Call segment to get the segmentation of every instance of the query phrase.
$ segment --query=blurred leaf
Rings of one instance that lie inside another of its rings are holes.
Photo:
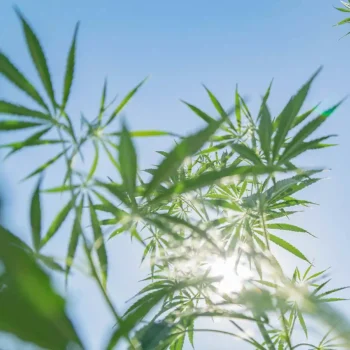
[[[209,124],[214,122],[215,124],[216,120],[208,115],[204,112],[198,108],[184,101],[181,101],[185,104],[196,114],[205,121]]]
[[[48,108],[44,101],[40,95],[34,87],[26,78],[13,64],[4,54],[0,52],[0,74],[4,75],[7,79],[15,85],[29,96],[41,106],[48,110]]]
[[[51,121],[51,117],[43,112],[32,110],[22,106],[14,104],[11,103],[6,101],[0,100],[0,114],[11,115],[20,116],[24,116],[43,120],[50,121]]]
[[[139,89],[145,82],[147,79],[146,77],[142,82],[137,85],[134,89],[130,91],[113,112],[106,123],[105,126],[109,125],[115,118],[119,113],[125,106],[136,93]]]
[[[261,115],[258,132],[261,146],[261,148],[268,162],[270,159],[270,155],[271,141],[273,130],[271,116],[267,106],[264,102],[261,107]]]
[[[244,159],[249,161],[256,165],[261,165],[263,164],[261,160],[258,156],[254,151],[243,144],[232,144],[231,146],[233,149],[235,151]]]
[[[73,80],[74,76],[75,64],[76,46],[76,42],[79,26],[79,22],[78,22],[75,28],[75,29],[72,42],[67,59],[66,68],[65,78],[64,81],[63,96],[62,100],[61,109],[64,110],[66,106],[70,93]]]
[[[112,350],[117,344],[121,338],[128,334],[159,302],[163,299],[166,294],[167,290],[161,290],[151,294],[148,294],[143,303],[139,304],[137,308],[136,308],[126,316],[120,326],[113,332],[106,348],[108,350]]]
[[[0,325],[0,330],[14,335],[24,341],[32,343],[41,348],[56,350],[66,349],[68,345],[73,346],[74,343],[77,348],[82,349],[83,347],[75,330],[71,322],[65,312],[65,300],[55,292],[52,287],[48,276],[43,272],[31,256],[25,250],[21,248],[22,242],[8,231],[1,227],[0,230],[0,261],[4,264],[7,284],[0,294],[0,306],[1,310]]]
[[[209,171],[191,179],[184,180],[180,182],[161,193],[150,202],[149,203],[150,205],[159,201],[166,199],[175,194],[177,195],[181,194],[211,185],[220,180],[232,178],[236,177],[243,178],[248,176],[257,175],[268,174],[280,171],[283,171],[283,169],[277,167],[259,166],[239,166],[233,165],[218,171]]]
[[[305,261],[309,263],[310,263],[303,253],[302,253],[295,247],[281,238],[271,234],[269,234],[269,239],[274,243],[286,250],[292,254]]]
[[[32,242],[34,247],[36,251],[39,250],[41,238],[41,222],[42,218],[41,207],[40,192],[42,180],[42,177],[40,177],[34,192],[32,196],[31,202],[30,213],[31,230],[32,236]]]
[[[87,182],[92,178],[96,171],[98,165],[99,157],[99,150],[98,143],[96,142],[94,142],[94,147],[95,153],[93,162],[89,172],[86,178],[86,182]]]
[[[120,139],[119,150],[119,160],[121,177],[131,199],[134,201],[135,192],[137,175],[137,156],[135,148],[128,130],[124,124],[123,127]]]
[[[56,106],[55,98],[53,89],[50,75],[45,56],[39,41],[32,29],[18,9],[16,9],[17,14],[21,21],[24,34],[26,39],[26,43],[31,56],[33,62],[39,75],[45,89],[49,97],[53,107],[55,108]]]
[[[35,127],[42,126],[43,124],[36,123],[32,122],[26,122],[14,120],[1,120],[0,123],[0,131],[11,131],[18,130]]]
[[[158,187],[162,181],[167,180],[181,165],[185,159],[185,158],[190,156],[197,152],[209,139],[213,135],[223,122],[223,119],[210,124],[196,133],[189,136],[185,138],[179,143],[168,153],[166,157],[159,165],[150,182],[147,187],[145,192],[144,197],[146,197]]]
[[[40,246],[41,248],[54,236],[61,226],[65,220],[67,216],[72,209],[75,203],[76,197],[73,197],[60,211],[51,223],[51,224],[46,234],[41,241]]]
[[[71,267],[73,263],[77,248],[80,236],[82,232],[81,223],[82,212],[84,200],[84,197],[82,197],[80,204],[78,208],[76,208],[76,213],[71,233],[68,249],[66,260],[66,280],[67,280]]]
[[[179,137],[179,135],[175,133],[165,131],[155,130],[139,130],[135,131],[129,131],[130,136],[133,137],[144,137],[163,136],[172,136]],[[119,136],[123,133],[118,132],[109,134],[107,135],[114,135]]]
[[[92,226],[94,236],[95,244],[96,249],[102,274],[102,282],[104,286],[106,286],[108,269],[108,261],[106,249],[102,232],[95,209],[90,197],[89,198],[89,204],[90,218]]]
[[[21,181],[23,181],[28,179],[42,172],[55,162],[66,153],[66,150],[63,151],[43,164],[32,172]]]

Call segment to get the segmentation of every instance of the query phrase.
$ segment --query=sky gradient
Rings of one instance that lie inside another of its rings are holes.
[[[184,134],[202,125],[201,121],[180,103],[180,98],[190,102],[209,112],[214,112],[200,83],[205,83],[227,108],[233,104],[234,87],[238,84],[241,94],[247,97],[252,110],[256,112],[261,97],[273,77],[274,81],[269,105],[274,115],[279,112],[292,94],[323,64],[324,68],[314,84],[304,108],[320,103],[325,110],[350,93],[348,59],[350,51],[350,38],[339,40],[347,28],[331,26],[345,16],[331,8],[338,2],[324,0],[313,2],[309,0],[284,1],[274,0],[249,2],[233,0],[209,1],[121,1],[63,0],[57,1],[19,0],[15,2],[34,28],[44,46],[55,88],[61,91],[66,56],[76,22],[81,23],[78,41],[77,68],[69,111],[79,119],[81,110],[90,119],[97,113],[104,78],[108,76],[110,99],[115,94],[124,95],[147,75],[151,77],[124,112],[131,129],[151,129],[170,130]],[[321,182],[304,192],[304,197],[321,204],[299,215],[294,221],[316,235],[318,239],[294,236],[291,240],[314,260],[318,270],[332,266],[333,286],[350,285],[349,267],[350,228],[348,223],[350,190],[349,183],[349,102],[345,102],[323,127],[320,133],[338,133],[338,147],[312,153],[301,161],[308,166],[325,166],[331,169],[329,179]],[[29,199],[35,180],[19,183],[26,173],[34,169],[53,153],[48,150],[39,155],[34,151],[26,151],[5,162],[1,174],[8,199],[7,224],[29,242],[28,223],[16,219],[28,217]],[[71,283],[70,302],[73,307],[75,320],[81,325],[80,332],[90,346],[87,350],[99,350],[107,334],[111,319],[91,280],[78,274]],[[125,236],[110,242],[111,278],[110,285],[113,299],[121,310],[125,308],[125,301],[139,289],[139,281],[148,269],[139,270],[141,249]],[[15,3],[8,0],[1,0],[0,5],[0,47],[38,86],[38,80],[26,50],[19,22],[12,7]],[[155,151],[170,147],[170,139],[158,139],[137,142],[141,170],[160,160]],[[225,337],[202,335],[195,338],[198,350],[245,348],[242,344],[237,347]],[[27,101],[0,78],[0,98]],[[64,252],[67,235],[64,228],[50,248],[52,253]],[[64,202],[59,200],[52,204],[47,201],[44,211],[47,225]],[[99,172],[102,176],[114,170],[106,163]],[[340,308],[350,317],[350,306],[345,301]],[[61,178],[55,175],[46,183],[56,185]],[[0,135],[1,139],[8,140],[12,137]],[[84,310],[92,317],[84,317]]]

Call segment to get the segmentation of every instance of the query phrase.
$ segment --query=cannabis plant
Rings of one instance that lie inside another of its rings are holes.
[[[342,101],[322,111],[317,107],[302,111],[303,104],[320,69],[296,92],[278,115],[272,116],[268,106],[271,84],[263,96],[257,116],[252,114],[245,100],[236,88],[231,108],[225,109],[209,88],[203,87],[218,115],[214,116],[187,102],[183,102],[203,123],[203,127],[186,136],[159,130],[129,130],[125,120],[119,120],[119,127],[114,125],[123,110],[145,81],[141,82],[118,103],[108,101],[107,82],[103,86],[99,108],[93,121],[82,117],[79,129],[76,124],[77,117],[69,113],[69,105],[74,78],[78,25],[75,30],[67,58],[62,93],[58,93],[53,87],[46,57],[38,38],[22,14],[17,10],[30,56],[42,84],[44,95],[32,84],[7,55],[0,53],[0,75],[31,99],[32,103],[25,106],[5,100],[0,100],[0,130],[5,131],[28,130],[28,135],[18,141],[0,146],[8,150],[7,157],[34,147],[38,152],[52,145],[60,146],[60,150],[27,175],[24,179],[37,178],[30,205],[31,247],[4,228],[1,228],[0,258],[2,262],[0,330],[11,333],[23,340],[48,349],[83,348],[89,347],[78,336],[65,312],[64,301],[50,286],[47,268],[63,273],[68,284],[76,265],[77,248],[82,246],[87,258],[88,268],[115,320],[110,326],[110,336],[104,349],[124,348],[150,350],[183,350],[186,339],[196,349],[196,336],[201,332],[213,332],[219,337],[221,333],[261,350],[350,348],[350,326],[347,320],[331,307],[331,303],[344,300],[338,293],[346,287],[330,288],[328,272],[316,270],[306,253],[283,238],[283,231],[307,235],[312,234],[291,222],[295,213],[312,205],[311,201],[298,197],[301,191],[322,179],[324,168],[308,169],[299,166],[300,155],[332,146],[329,140],[335,135],[313,136],[315,132],[335,111]],[[149,273],[143,281],[144,286],[133,299],[123,315],[114,306],[108,286],[109,258],[113,253],[108,246],[109,239],[118,240],[123,233],[131,237],[145,249],[140,261],[149,266]],[[139,158],[134,146],[134,137],[159,137],[165,135],[172,136],[175,142],[173,148],[158,151],[163,158],[158,165],[145,170],[139,169]],[[42,225],[42,195],[56,195],[67,194],[69,198],[47,228]],[[48,255],[47,248],[55,236],[62,234],[62,224],[73,217],[64,263]],[[53,163],[64,160],[60,182],[54,187],[44,187],[43,176],[49,178]],[[232,329],[198,328],[198,319],[223,318]],[[276,258],[276,248],[284,251],[295,263],[294,273],[290,276]],[[96,177],[103,153],[115,169],[115,173]],[[94,152],[92,159],[86,158],[86,148],[92,145]],[[316,340],[312,330],[316,328],[325,335]],[[82,159],[81,166],[76,166],[76,159]]]

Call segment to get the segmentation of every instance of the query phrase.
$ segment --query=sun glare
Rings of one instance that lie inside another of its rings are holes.
[[[250,269],[244,266],[239,266],[236,272],[234,259],[229,259],[217,258],[207,264],[211,270],[210,274],[214,277],[222,277],[222,278],[218,285],[219,291],[226,294],[239,292],[242,288],[245,281],[249,280],[252,276]]]

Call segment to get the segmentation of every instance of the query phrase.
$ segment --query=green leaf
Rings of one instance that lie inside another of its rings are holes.
[[[17,105],[6,101],[0,100],[0,114],[11,115],[20,116],[24,116],[47,121],[51,121],[52,120],[50,116],[42,112],[29,109],[23,106]]]
[[[94,142],[95,155],[94,158],[92,165],[86,179],[86,182],[88,182],[93,176],[94,175],[97,168],[98,163],[99,159],[99,150],[98,143],[96,142]]]
[[[285,139],[293,124],[306,98],[311,85],[314,80],[321,70],[321,66],[316,72],[309,80],[297,93],[294,97],[292,97],[281,113],[276,119],[275,124],[277,128],[276,133],[274,138],[273,153],[273,159],[276,159],[280,149],[285,141]]]
[[[36,251],[38,251],[40,246],[41,234],[41,215],[42,217],[41,209],[40,192],[42,180],[41,176],[40,178],[31,199],[30,216],[31,227],[32,239],[33,245]]]
[[[108,269],[108,261],[106,249],[102,232],[95,209],[90,197],[89,198],[89,204],[90,218],[94,236],[95,241],[94,245],[96,249],[102,274],[102,282],[104,286],[106,286]]]
[[[181,100],[181,102],[182,102],[188,106],[192,111],[209,124],[214,122],[215,124],[216,120],[215,119],[211,117],[201,110],[193,105]]]
[[[71,348],[78,349],[86,348],[82,345],[71,321],[65,312],[66,304],[65,300],[53,289],[52,282],[49,277],[40,267],[36,261],[31,251],[24,249],[27,246],[20,240],[2,227],[0,229],[0,260],[3,267],[2,280],[6,280],[6,287],[1,289],[0,298],[0,307],[1,311],[0,324],[0,331],[11,335],[25,342],[31,343],[33,348],[37,348],[59,350]]]
[[[258,132],[260,141],[261,147],[265,156],[268,161],[270,160],[270,155],[271,141],[273,130],[271,116],[267,106],[264,102],[261,107],[261,110],[260,115],[261,115]]]
[[[63,95],[61,109],[64,110],[66,106],[70,93],[73,80],[74,76],[75,65],[76,43],[77,36],[79,27],[79,21],[76,25],[74,33],[72,42],[67,59],[65,77],[64,82]]]
[[[235,151],[244,159],[249,161],[256,165],[261,165],[263,164],[261,160],[258,156],[254,151],[243,144],[232,144],[231,146],[233,149]]]
[[[16,9],[17,14],[21,21],[24,34],[26,39],[26,43],[31,56],[33,62],[39,75],[45,89],[49,97],[53,107],[55,108],[56,106],[55,98],[53,89],[50,75],[45,56],[39,41],[32,29],[18,9]]]
[[[113,333],[110,339],[106,348],[108,350],[113,350],[121,338],[128,335],[131,330],[163,299],[167,292],[167,290],[160,290],[160,291],[147,295],[143,302],[134,310],[128,314],[121,324]]]
[[[238,129],[239,130],[241,130],[241,124],[242,119],[241,110],[241,100],[240,96],[238,92],[238,87],[236,84],[235,97],[235,113]]]
[[[271,234],[269,234],[269,238],[271,241],[292,254],[309,263],[310,263],[303,253],[302,253],[295,247],[281,238]]]
[[[107,79],[105,79],[103,88],[100,103],[100,107],[99,109],[98,120],[100,124],[106,107],[105,106],[107,91]]]
[[[267,224],[266,227],[271,229],[284,230],[296,232],[298,232],[306,233],[311,234],[306,230],[304,229],[294,225],[283,223],[273,223],[271,224]]]
[[[41,126],[44,124],[41,124],[33,122],[26,122],[15,120],[4,120],[0,121],[0,131],[11,131],[18,130],[35,127]]]
[[[341,24],[349,23],[350,22],[350,18],[347,18],[337,23],[336,26],[343,25]]]
[[[301,129],[288,144],[285,149],[283,154],[280,160],[282,163],[284,159],[290,159],[288,156],[294,152],[297,152],[298,146],[309,136],[319,127],[321,126],[326,119],[328,117],[340,106],[343,101],[342,100],[331,108],[325,111],[319,116],[310,122]]]
[[[130,135],[126,126],[124,124],[123,127],[120,139],[119,150],[119,157],[120,171],[123,182],[128,192],[131,199],[134,200],[136,184],[137,174],[137,156],[135,148]]]
[[[133,137],[144,137],[163,136],[172,136],[179,137],[180,135],[171,132],[156,130],[138,130],[136,131],[129,131],[130,136]],[[116,133],[107,134],[109,135],[113,135],[120,136],[121,134],[120,132],[116,132]]]
[[[223,118],[221,120],[211,123],[206,127],[195,133],[185,138],[179,143],[167,154],[165,159],[159,164],[150,182],[147,187],[144,196],[145,198],[160,185],[162,181],[167,180],[181,165],[186,158],[192,155],[201,149],[201,148],[217,130],[223,122]]]
[[[248,176],[257,175],[268,174],[280,171],[283,171],[283,169],[277,167],[261,166],[239,166],[233,165],[218,171],[209,171],[203,174],[188,180],[184,180],[180,182],[161,193],[149,203],[150,205],[162,200],[166,199],[174,194],[181,194],[201,188],[207,186],[212,185],[216,182],[222,180],[227,180],[231,178],[244,178]]]
[[[125,106],[136,93],[142,85],[146,82],[147,78],[145,78],[142,82],[137,85],[133,90],[131,90],[121,102],[116,109],[115,109],[106,123],[105,126],[109,125],[115,118],[119,113]]]
[[[222,119],[229,123],[232,129],[235,130],[236,130],[234,126],[229,118],[229,113],[226,112],[218,100],[210,90],[205,86],[204,87],[208,94],[210,98],[212,103]]]
[[[306,338],[308,338],[308,332],[306,324],[303,316],[300,310],[297,307],[296,311],[299,322],[302,327],[303,330],[305,334]]]
[[[66,260],[66,280],[67,280],[71,267],[73,263],[77,248],[80,236],[82,232],[81,224],[81,220],[82,212],[84,201],[84,197],[82,197],[80,204],[78,208],[76,208],[76,214],[73,225],[70,238],[67,255]]]
[[[23,179],[22,181],[26,180],[42,172],[47,168],[54,163],[61,157],[65,154],[67,150],[65,150],[63,151],[40,166]]]
[[[72,209],[75,203],[76,197],[73,197],[60,211],[54,219],[51,224],[46,234],[41,241],[40,246],[40,248],[47,244],[47,243],[57,232],[61,226]]]
[[[0,74],[6,77],[9,81],[15,85],[25,93],[29,96],[41,106],[48,110],[48,108],[44,101],[40,95],[34,87],[26,78],[12,63],[4,54],[0,52]]]
[[[294,128],[304,121],[308,116],[309,116],[319,107],[320,103],[318,104],[306,112],[296,117],[294,122],[292,128]]]

